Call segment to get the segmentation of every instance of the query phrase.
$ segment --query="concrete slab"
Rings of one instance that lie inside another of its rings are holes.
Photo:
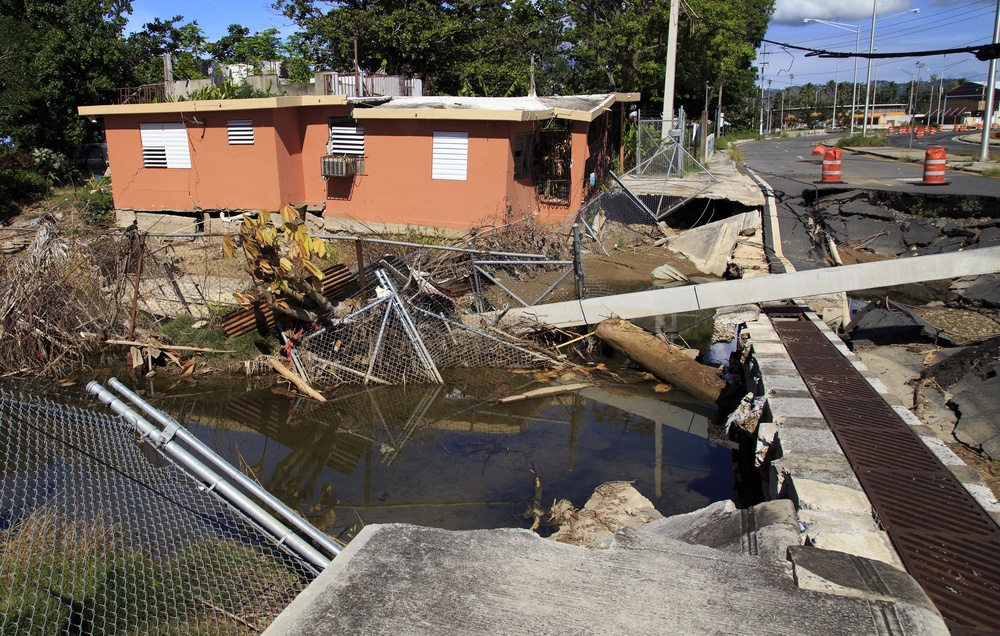
[[[730,553],[759,556],[768,556],[775,559],[783,559],[789,546],[801,544],[801,540],[794,506],[790,500],[777,500],[762,503],[747,509],[738,509],[732,501],[718,502],[700,510],[691,513],[664,518],[642,527],[641,532],[714,548]]]
[[[726,270],[741,229],[745,221],[745,213],[737,216],[710,223],[688,230],[669,240],[666,247],[670,251],[684,256],[702,273],[718,277],[722,277]]]
[[[368,525],[332,563],[264,632],[265,636],[350,634],[389,635],[428,634],[550,635],[561,634],[823,634],[827,635],[948,634],[940,618],[920,604],[900,601],[834,595],[796,587],[788,564],[779,560],[737,555],[632,530],[620,532],[611,548],[596,550],[554,543],[522,530],[489,530],[458,532],[401,525]],[[850,583],[812,566],[845,587]]]
[[[901,571],[884,563],[852,555],[805,546],[797,546],[789,549],[789,558],[793,563],[796,579],[800,587],[864,598],[882,598],[887,601],[904,601],[914,606],[936,613],[933,603],[912,577]]]

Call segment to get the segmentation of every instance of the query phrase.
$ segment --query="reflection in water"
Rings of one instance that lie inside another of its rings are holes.
[[[570,395],[499,406],[487,401],[499,394],[516,392],[531,378],[498,371],[464,372],[448,377],[446,385],[341,389],[327,404],[260,391],[220,397],[214,412],[205,411],[205,397],[199,398],[196,411],[173,400],[158,405],[191,424],[192,431],[233,464],[241,467],[287,504],[307,515],[316,526],[333,535],[356,530],[365,523],[405,522],[454,529],[527,526],[521,515],[534,492],[532,470],[542,475],[545,502],[564,497],[581,507],[599,484],[611,480],[629,480],[666,515],[689,511],[732,495],[731,451],[708,442],[706,438],[716,412],[699,405],[665,401],[647,387],[594,388]]]

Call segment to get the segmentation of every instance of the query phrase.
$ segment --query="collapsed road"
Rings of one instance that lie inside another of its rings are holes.
[[[519,530],[454,533],[397,525],[366,527],[316,583],[279,617],[266,634],[303,634],[339,631],[515,633],[528,623],[544,633],[606,632],[611,633],[812,633],[947,634],[949,628],[980,630],[993,614],[992,603],[979,603],[980,616],[967,620],[942,604],[950,592],[962,596],[968,581],[949,581],[944,571],[929,596],[906,572],[868,496],[843,454],[791,357],[766,315],[747,324],[747,372],[765,401],[756,441],[772,500],[742,511],[724,501],[694,513],[653,521],[636,530],[622,529],[598,550],[556,545]],[[828,291],[888,286],[913,281],[1000,271],[1000,247],[993,246],[988,228],[976,228],[957,242],[954,227],[939,237],[918,222],[898,253],[928,254],[894,261],[824,269],[828,259],[836,260],[825,223],[814,216],[821,192],[806,180],[818,179],[819,166],[800,157],[790,160],[796,170],[776,177],[780,162],[769,161],[770,174],[757,173],[771,203],[765,211],[765,233],[772,271],[785,274],[514,310],[501,317],[505,321],[520,317],[564,324],[592,324],[612,314],[624,317],[728,305]],[[905,407],[894,403],[890,410],[900,414],[950,471],[962,473],[961,483],[987,511],[986,518],[995,525],[1000,507],[953,454],[929,441]],[[828,328],[822,337],[835,344],[878,394],[888,397],[887,390]],[[887,190],[905,192],[919,167],[889,165],[883,178]],[[825,209],[838,219],[855,195]],[[824,330],[824,322],[808,311],[809,321]],[[991,569],[984,589],[989,595],[995,572]],[[870,181],[879,170],[864,168]],[[974,549],[965,560],[978,562]],[[974,208],[983,197],[969,197]],[[974,567],[962,576],[978,576]],[[813,142],[797,142],[804,150]]]

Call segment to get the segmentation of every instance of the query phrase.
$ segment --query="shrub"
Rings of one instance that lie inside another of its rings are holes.
[[[87,192],[83,198],[79,213],[86,224],[98,227],[108,227],[114,224],[115,220],[114,205],[110,179],[102,177],[90,178],[85,186]]]
[[[33,149],[31,154],[34,164],[34,171],[44,177],[49,186],[62,184],[72,181],[78,174],[78,170],[70,160],[63,153],[44,148]]]
[[[848,147],[885,147],[889,145],[886,135],[875,135],[871,136],[853,135],[855,136],[844,137],[838,140],[836,145],[841,148]]]
[[[22,204],[36,200],[44,196],[48,190],[48,185],[44,176],[35,170],[35,162],[31,155],[19,151],[9,144],[0,143],[0,213],[8,214],[17,212]]]

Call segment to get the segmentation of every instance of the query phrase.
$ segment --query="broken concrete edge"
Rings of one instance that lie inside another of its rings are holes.
[[[795,581],[799,588],[833,594],[908,604],[938,614],[936,607],[913,577],[884,563],[833,550],[818,549],[810,546],[789,546],[788,559],[792,564]]]

